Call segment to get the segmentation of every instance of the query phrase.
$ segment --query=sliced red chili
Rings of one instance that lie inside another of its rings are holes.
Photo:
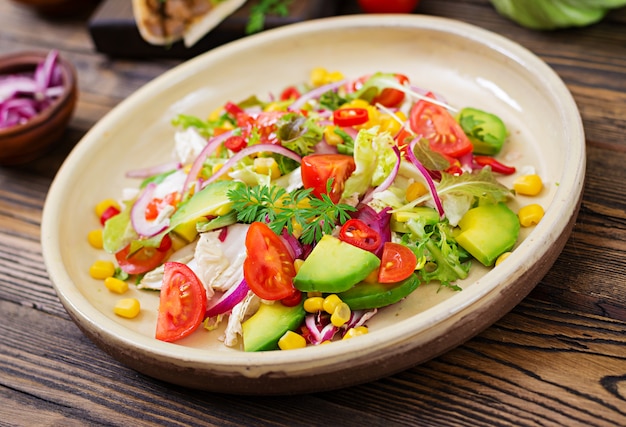
[[[473,158],[475,163],[480,166],[484,167],[486,166],[490,166],[493,172],[505,175],[510,175],[516,172],[516,168],[514,167],[505,165],[496,160],[492,157],[486,156],[474,156]]]
[[[359,219],[350,219],[344,224],[340,230],[339,235],[340,240],[367,251],[373,251],[379,249],[381,242],[381,238],[378,232]]]
[[[301,95],[297,88],[294,86],[289,86],[283,90],[280,96],[280,100],[285,101],[285,100],[296,99],[300,97]]]
[[[335,110],[333,114],[333,118],[335,125],[340,126],[354,126],[366,123],[369,119],[368,111],[363,108],[340,108],[342,109]]]
[[[247,144],[246,140],[243,136],[239,135],[234,135],[229,137],[228,137],[224,143],[225,147],[230,150],[234,152],[238,152],[240,151],[247,146]]]
[[[230,114],[235,117],[239,114],[244,112],[244,110],[240,107],[234,103],[229,101],[224,105],[224,109]]]
[[[103,226],[107,220],[114,216],[115,216],[121,212],[114,206],[110,206],[103,212],[100,218],[100,222]]]

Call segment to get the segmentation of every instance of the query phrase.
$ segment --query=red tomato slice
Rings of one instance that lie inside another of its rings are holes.
[[[384,246],[378,278],[379,283],[393,283],[401,281],[409,277],[414,272],[417,265],[417,258],[411,249],[401,244],[390,242],[386,242]]]
[[[163,284],[161,289],[156,332],[155,337],[161,341],[172,342],[188,336],[198,328],[202,321],[206,312],[207,302],[206,290],[193,271],[185,264],[174,262],[166,262],[164,266]]]
[[[376,104],[378,103],[384,106],[389,108],[396,107],[404,101],[405,95],[402,91],[395,89],[391,88],[387,88],[382,90],[380,94],[375,97],[372,101],[372,104]],[[395,74],[396,79],[399,83],[403,85],[409,81],[407,77],[401,74]]]
[[[333,202],[337,204],[340,199],[344,188],[345,181],[356,168],[354,160],[352,156],[339,154],[314,154],[303,157],[301,164],[301,173],[304,187],[313,189],[312,194],[321,199],[322,194],[327,194],[327,182],[332,179],[331,191],[328,195]]]
[[[224,143],[224,146],[228,149],[234,152],[238,152],[240,151],[247,146],[247,142],[245,138],[243,136],[239,135],[233,135],[229,137],[228,137]]]
[[[358,0],[358,3],[362,10],[368,13],[409,13],[413,11],[419,3],[419,0]]]
[[[285,100],[296,99],[300,97],[301,95],[298,89],[294,86],[289,86],[283,90],[280,95],[280,100],[285,101]]]
[[[119,266],[122,270],[129,274],[139,274],[147,272],[159,266],[163,261],[172,245],[171,238],[166,234],[162,240],[161,244],[158,248],[150,247],[145,247],[131,254],[130,253],[130,244],[115,254],[116,259]]]
[[[374,251],[378,249],[381,243],[381,238],[378,232],[371,228],[364,222],[358,219],[350,219],[344,223],[339,232],[339,239],[354,246],[355,246],[367,251]]]
[[[260,298],[268,300],[281,300],[292,296],[296,290],[293,285],[293,279],[296,273],[292,256],[288,249],[280,238],[264,223],[254,222],[250,226],[246,235],[245,243],[247,255],[243,265],[244,277],[250,289]]]
[[[429,141],[431,149],[446,155],[457,158],[472,151],[473,147],[472,144],[452,115],[444,108],[424,100],[420,100],[411,108],[409,119],[410,127],[416,134],[421,136]],[[427,96],[435,98],[430,92]]]

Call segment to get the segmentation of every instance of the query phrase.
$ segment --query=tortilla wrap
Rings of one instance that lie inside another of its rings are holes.
[[[169,45],[182,39],[186,47],[191,47],[210,31],[244,4],[246,0],[223,0],[218,3],[210,0],[194,0],[195,10],[189,10],[184,0],[132,0],[133,12],[138,29],[143,39],[152,45]],[[176,16],[167,14],[167,9],[170,5],[179,12]],[[169,1],[173,2],[169,5],[165,4]]]

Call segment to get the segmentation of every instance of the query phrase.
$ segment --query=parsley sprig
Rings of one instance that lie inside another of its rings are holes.
[[[252,6],[249,18],[245,30],[246,34],[251,34],[259,32],[263,30],[265,26],[266,15],[276,15],[281,17],[285,17],[289,15],[289,6],[292,0],[259,0],[256,4]]]
[[[355,207],[345,204],[336,204],[324,193],[321,199],[311,196],[312,189],[299,189],[288,192],[283,188],[278,186],[243,186],[227,193],[228,198],[233,202],[233,208],[237,213],[237,220],[245,223],[260,222],[266,222],[276,234],[280,234],[284,228],[293,236],[296,223],[301,230],[300,239],[303,244],[311,244],[320,240],[323,235],[332,233],[334,227],[344,223],[350,218],[348,212],[356,211]],[[329,193],[332,183],[330,179],[326,185]]]

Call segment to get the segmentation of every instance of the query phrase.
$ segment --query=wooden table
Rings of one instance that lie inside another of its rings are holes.
[[[507,316],[463,345],[427,363],[385,379],[346,389],[309,395],[281,397],[243,397],[206,393],[177,387],[147,378],[121,365],[91,343],[72,322],[55,295],[44,266],[39,242],[42,207],[51,181],[69,151],[104,114],[146,82],[178,64],[179,60],[115,60],[96,53],[85,25],[89,13],[69,19],[49,20],[5,0],[0,3],[0,54],[26,49],[58,49],[78,68],[81,91],[77,111],[60,145],[45,158],[19,167],[0,167],[0,424],[33,425],[355,425],[484,425],[603,426],[626,425],[626,176],[626,11],[613,12],[601,23],[587,28],[550,32],[524,30],[498,15],[486,0],[423,0],[418,12],[467,21],[513,39],[536,53],[554,68],[569,87],[579,107],[586,131],[588,164],[585,192],[577,224],[561,256],[535,290]],[[343,14],[358,11],[353,2],[344,3]]]

